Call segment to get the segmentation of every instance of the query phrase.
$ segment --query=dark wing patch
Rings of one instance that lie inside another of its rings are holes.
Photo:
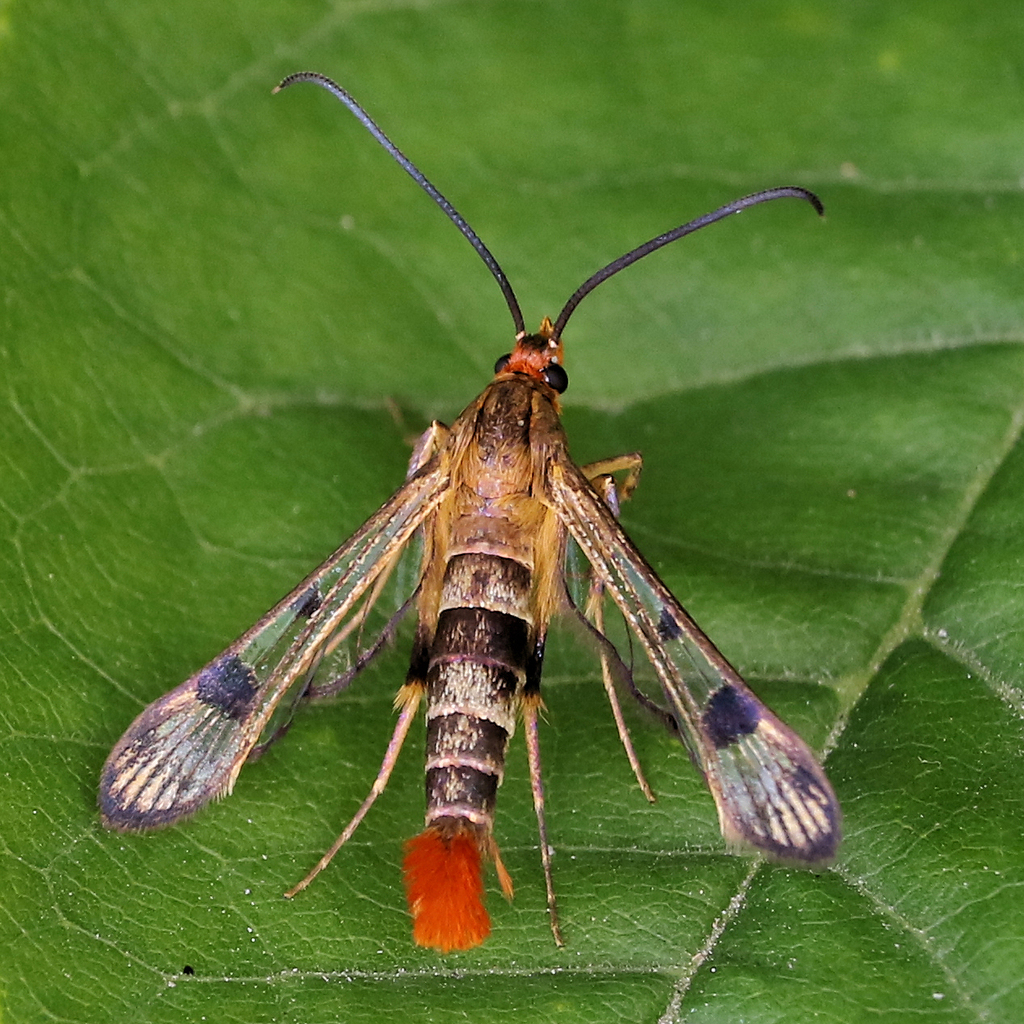
[[[322,593],[317,585],[313,584],[296,601],[294,609],[296,616],[307,619],[311,618],[319,609],[323,602]]]
[[[663,607],[656,627],[659,638],[663,641],[679,640],[683,635],[683,631],[676,621],[668,607]]]
[[[253,706],[257,691],[257,679],[251,667],[247,665],[236,655],[224,655],[210,663],[196,677],[196,695],[199,701],[220,711],[229,718],[237,720],[244,718]]]
[[[752,734],[756,729],[761,719],[761,706],[759,702],[730,684],[726,684],[714,693],[708,701],[703,717],[703,722],[708,734],[716,748],[720,749],[733,744],[742,736]]]

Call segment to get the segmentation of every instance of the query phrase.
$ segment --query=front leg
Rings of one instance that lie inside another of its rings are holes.
[[[581,467],[582,472],[595,489],[601,495],[617,517],[619,513],[619,502],[629,499],[638,486],[643,464],[643,458],[639,451],[600,460]],[[603,477],[607,477],[611,485],[611,491],[597,482]],[[615,484],[614,475],[625,472],[625,477],[621,484]]]

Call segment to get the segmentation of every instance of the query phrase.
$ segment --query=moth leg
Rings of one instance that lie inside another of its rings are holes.
[[[311,871],[296,885],[284,894],[287,898],[291,898],[308,886],[330,862],[338,851],[350,838],[376,800],[386,787],[414,717],[423,693],[423,686],[407,683],[399,692],[396,703],[401,709],[392,738],[389,743],[379,771],[369,794],[344,830]]]
[[[284,737],[288,732],[292,725],[293,719],[289,716],[267,739],[253,746],[246,758],[246,763],[251,763],[260,759],[267,751],[270,747]]]
[[[643,464],[643,457],[638,451],[600,460],[581,467],[583,474],[610,506],[617,518],[619,503],[630,498],[638,486]],[[619,473],[626,473],[625,477],[621,484],[615,485],[613,480],[613,497],[609,499],[608,494],[596,481],[602,477],[611,477]]]
[[[393,641],[396,632],[402,620],[412,607],[418,596],[418,588],[392,616],[388,623],[378,635],[371,646],[360,651],[353,664],[343,672],[322,683],[311,683],[305,691],[304,698],[313,701],[333,697],[344,691],[354,680],[359,673],[379,654],[381,650]]]
[[[538,826],[550,924],[554,940],[559,947],[564,947],[565,942],[561,932],[553,882],[551,848],[549,844],[546,826],[544,790],[542,779],[539,743],[538,712],[542,705],[538,694],[530,694],[525,697],[522,707],[525,738],[531,782],[531,788]]]
[[[302,696],[312,701],[335,696],[348,687],[354,679],[393,638],[402,620],[417,599],[419,587],[391,617],[386,625],[370,646],[359,651],[353,664],[343,672],[321,683],[313,682],[319,663],[332,654],[357,629],[361,630],[399,561],[401,556],[400,551],[385,564],[360,608],[343,628],[337,631],[323,647],[314,666],[309,670],[310,681]]]
[[[619,496],[614,478],[609,473],[618,471],[627,471],[627,477],[622,489],[627,496],[636,486],[642,464],[640,456],[635,453],[584,466],[584,473],[617,518],[619,513]],[[602,644],[600,651],[603,684],[610,704],[617,730],[631,768],[642,792],[649,802],[655,802],[655,796],[645,777],[625,720],[615,686],[608,652]],[[604,586],[592,571],[586,610],[586,614],[600,634],[604,637]]]

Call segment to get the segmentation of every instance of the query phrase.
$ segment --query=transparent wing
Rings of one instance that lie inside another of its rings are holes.
[[[448,471],[436,461],[411,479],[335,553],[243,635],[192,677],[142,711],[111,751],[101,774],[99,802],[105,826],[123,831],[165,827],[230,792],[243,763],[259,739],[284,695],[312,672],[361,621],[365,607],[358,604],[377,580],[391,571],[412,535],[439,503],[448,487]]]
[[[593,567],[644,648],[660,680],[666,700],[696,765],[703,773],[715,801],[723,835],[730,844],[753,847],[777,860],[810,864],[826,862],[834,856],[841,834],[841,813],[832,787],[807,744],[756,697],[654,572],[578,468],[566,456],[551,463],[548,480],[554,509]]]

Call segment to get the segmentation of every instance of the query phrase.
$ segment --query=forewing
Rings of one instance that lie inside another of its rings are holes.
[[[723,836],[730,844],[753,847],[776,860],[810,864],[825,862],[834,857],[841,833],[840,808],[828,779],[805,742],[761,702],[681,606],[626,535],[613,514],[566,455],[551,462],[548,479],[553,507],[591,564],[643,646],[657,674],[680,731],[715,800]]]
[[[241,767],[285,694],[315,671],[319,657],[344,628],[361,598],[381,574],[394,565],[404,546],[442,498],[447,487],[447,471],[436,463],[412,478],[332,556],[228,648],[182,684],[143,710],[111,751],[101,774],[99,802],[105,826],[120,830],[141,830],[167,826],[230,792]]]

